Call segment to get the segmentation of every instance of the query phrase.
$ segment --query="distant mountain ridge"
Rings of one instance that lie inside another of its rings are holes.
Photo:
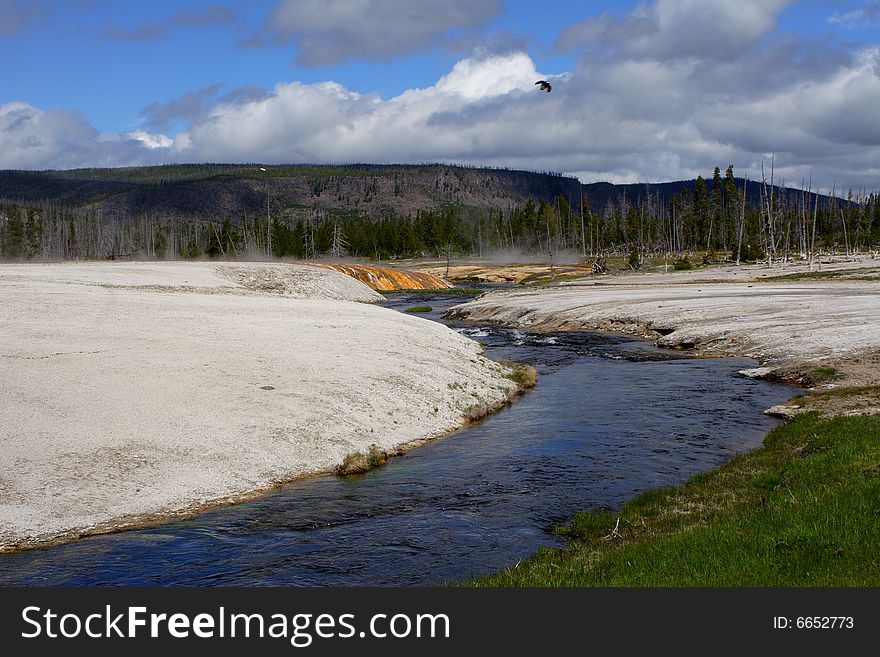
[[[201,219],[229,218],[234,221],[244,216],[260,216],[268,212],[294,219],[317,209],[343,215],[362,214],[378,218],[393,213],[406,215],[451,205],[482,210],[504,209],[524,203],[528,199],[549,201],[561,194],[575,207],[582,195],[593,211],[601,211],[609,200],[615,201],[624,195],[634,202],[650,193],[668,201],[686,187],[694,189],[695,180],[654,183],[616,184],[604,182],[582,184],[575,178],[559,174],[506,169],[476,168],[440,164],[418,165],[260,165],[194,164],[108,169],[84,169],[57,171],[0,170],[0,199],[28,203],[52,202],[71,207],[92,207],[102,216],[139,215]],[[751,184],[749,196],[754,203],[759,197],[759,185]],[[705,180],[711,191],[711,171]]]

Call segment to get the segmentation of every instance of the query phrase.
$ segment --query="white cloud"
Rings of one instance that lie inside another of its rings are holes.
[[[770,10],[752,19],[764,27],[738,23],[727,43],[752,43],[739,54],[698,56],[697,42],[691,40],[687,57],[670,57],[668,45],[684,24],[702,24],[699,13],[680,18],[680,24],[657,20],[649,42],[608,45],[604,57],[588,57],[570,74],[541,72],[523,51],[463,58],[431,86],[408,90],[391,99],[354,92],[335,82],[278,84],[273,90],[252,89],[228,95],[202,94],[186,129],[173,136],[147,129],[118,136],[101,136],[76,112],[44,111],[17,102],[0,107],[0,166],[23,168],[151,163],[160,161],[295,162],[450,162],[578,173],[583,180],[657,181],[687,178],[733,163],[739,175],[759,176],[762,158],[775,151],[777,171],[795,185],[812,170],[823,186],[836,179],[846,185],[880,188],[880,126],[873,115],[880,102],[880,47],[854,53],[823,48],[773,32],[776,13]],[[644,16],[682,16],[690,0],[669,11],[670,0],[640,10]],[[554,90],[549,94],[535,90],[536,79],[551,79]],[[615,19],[597,18],[606,34]],[[745,16],[760,3],[746,1]],[[781,8],[782,0],[760,6]]]
[[[151,155],[152,150],[163,150],[163,156],[167,157],[168,138],[161,135],[150,135],[140,131],[123,135],[102,135],[77,112],[69,110],[42,110],[21,102],[12,102],[0,105],[0,168],[40,169],[49,168],[70,168],[92,166],[118,166],[154,163],[160,161]]]
[[[702,0],[658,0],[653,6],[641,4],[630,14],[617,19],[608,13],[569,26],[562,31],[556,41],[556,46],[563,50],[572,50],[582,46],[599,45],[612,48],[627,55],[662,60],[685,58],[720,60],[735,58],[775,26],[777,14],[795,0],[739,0],[735,2],[719,3]]]
[[[864,7],[841,14],[837,12],[828,18],[829,22],[851,29],[867,28],[877,25],[880,20],[880,2],[874,1],[867,3]]]
[[[138,141],[146,147],[150,149],[171,148],[174,144],[174,140],[162,134],[151,134],[141,130],[137,130],[126,134],[124,137]]]
[[[327,66],[351,59],[384,60],[406,53],[426,51],[453,35],[458,30],[480,27],[501,12],[501,0],[445,0],[439,3],[428,0],[280,0],[273,8],[261,31],[246,42],[253,45],[294,43],[298,48],[297,61],[304,66]]]
[[[206,107],[224,85],[217,83],[198,90],[186,93],[165,103],[155,102],[149,105],[143,110],[142,114],[149,125],[163,129],[176,119],[196,120],[206,111]]]

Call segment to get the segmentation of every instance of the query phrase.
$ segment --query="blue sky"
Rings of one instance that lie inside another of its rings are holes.
[[[589,180],[671,180],[732,163],[740,173],[756,175],[761,162],[774,152],[782,173],[798,180],[813,168],[820,181],[839,179],[857,186],[880,187],[880,131],[873,117],[880,99],[880,2],[860,0],[726,0],[655,0],[643,2],[518,2],[511,0],[259,0],[250,2],[67,0],[0,1],[0,168],[59,168],[187,161],[444,161],[562,171]],[[546,96],[531,86],[538,75],[550,78],[555,90]]]

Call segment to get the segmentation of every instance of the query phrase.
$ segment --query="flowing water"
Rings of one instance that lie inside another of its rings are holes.
[[[386,466],[357,477],[321,476],[298,481],[254,501],[203,513],[194,518],[0,557],[0,585],[247,585],[423,585],[457,581],[512,565],[541,546],[561,544],[551,529],[578,511],[616,507],[643,490],[680,483],[694,473],[711,469],[735,454],[757,446],[774,422],[761,411],[792,396],[792,388],[744,378],[736,372],[755,363],[746,359],[693,359],[627,337],[594,333],[535,334],[523,330],[452,325],[458,331],[482,342],[489,358],[530,363],[539,370],[539,385],[507,408],[477,424],[388,461]],[[462,298],[425,294],[397,294],[384,304],[401,310],[414,305],[431,304],[429,318],[441,321],[442,312]]]

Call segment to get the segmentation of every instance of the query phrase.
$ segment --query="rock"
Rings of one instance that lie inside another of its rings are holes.
[[[766,378],[769,374],[773,372],[775,368],[771,367],[759,367],[755,368],[745,369],[739,371],[738,373],[745,376],[749,378],[760,379]]]
[[[802,407],[795,404],[779,404],[781,405],[776,405],[764,410],[763,414],[773,417],[789,420],[799,413],[801,412]]]

